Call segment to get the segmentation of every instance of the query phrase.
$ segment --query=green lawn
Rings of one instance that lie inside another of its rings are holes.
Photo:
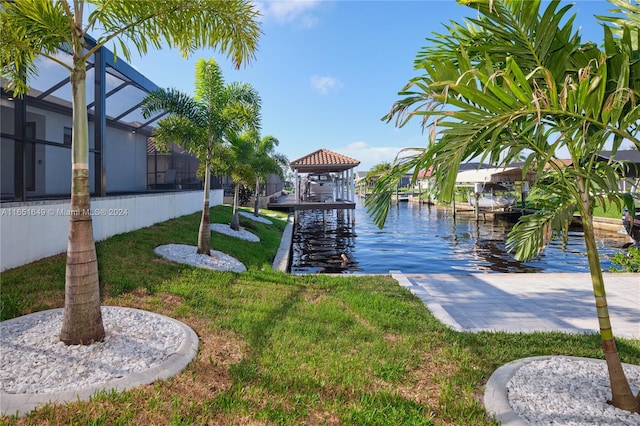
[[[178,265],[162,260],[152,252],[157,245],[172,243],[196,244],[199,215],[194,214],[130,233],[119,235],[97,244],[104,304],[134,307],[169,315],[191,326],[201,339],[198,357],[179,376],[124,392],[101,393],[90,401],[47,406],[21,419],[0,417],[0,424],[93,424],[97,425],[142,424],[258,424],[431,425],[494,425],[485,415],[482,400],[484,386],[491,373],[498,367],[514,359],[538,355],[559,354],[604,358],[597,336],[552,333],[518,334],[496,333],[469,334],[451,331],[435,320],[420,301],[388,276],[292,276],[269,269],[286,222],[282,220],[266,225],[241,217],[241,225],[260,236],[261,243],[252,243],[212,233],[213,248],[235,256],[250,269],[244,273],[219,272]],[[64,306],[64,256],[57,256],[2,273],[1,315],[4,320],[35,311]],[[623,362],[640,364],[640,340],[617,340]],[[220,205],[211,210],[212,222],[230,222],[231,208]]]

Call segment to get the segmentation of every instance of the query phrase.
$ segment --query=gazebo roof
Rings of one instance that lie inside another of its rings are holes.
[[[298,159],[291,161],[290,164],[291,169],[303,173],[337,172],[348,170],[358,166],[360,161],[331,151],[326,149],[320,149],[316,151]]]

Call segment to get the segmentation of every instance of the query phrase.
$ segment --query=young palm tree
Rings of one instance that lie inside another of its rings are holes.
[[[273,136],[268,135],[260,139],[256,143],[256,149],[252,160],[253,168],[256,173],[255,184],[254,216],[259,217],[259,195],[260,183],[262,179],[266,179],[269,174],[275,174],[284,180],[283,168],[288,165],[288,158],[283,154],[274,152],[275,148],[279,143],[278,139]]]
[[[197,157],[204,165],[204,188],[203,207],[199,231],[197,253],[209,256],[211,248],[210,241],[211,236],[210,223],[210,166],[219,152],[226,136],[237,133],[243,128],[257,126],[256,116],[260,106],[260,99],[258,94],[249,84],[233,83],[225,86],[220,67],[213,58],[209,60],[199,59],[196,64],[196,97],[192,98],[188,95],[172,89],[161,89],[148,95],[142,103],[142,111],[145,118],[159,111],[169,111],[170,115],[160,120],[153,134],[153,138],[158,149],[166,150],[171,143],[176,143]]]
[[[42,56],[58,63],[69,71],[72,90],[73,121],[71,211],[67,263],[64,318],[60,339],[67,344],[85,344],[103,340],[104,336],[100,305],[97,261],[90,214],[88,120],[86,112],[86,74],[87,62],[97,50],[111,42],[118,43],[122,55],[128,60],[130,56],[129,42],[140,54],[145,54],[149,47],[161,48],[163,40],[169,47],[178,48],[185,56],[201,47],[217,47],[232,58],[237,67],[253,58],[260,32],[257,20],[258,12],[249,0],[231,0],[222,2],[211,0],[158,0],[154,1],[98,0],[22,0],[2,2],[0,9],[0,23],[2,30],[0,41],[0,59],[3,78],[7,79],[16,97],[28,93],[26,75],[36,73],[35,60]],[[86,36],[95,30],[101,34],[92,48],[86,44]],[[69,54],[72,62],[68,63],[58,55],[61,51]]]
[[[526,155],[523,173],[532,170],[538,173],[538,194],[542,209],[538,213],[523,217],[510,233],[507,244],[519,260],[529,259],[541,251],[554,231],[563,234],[566,222],[576,210],[581,216],[602,343],[610,378],[613,406],[636,412],[640,411],[640,394],[634,397],[624,374],[615,342],[608,311],[604,282],[595,239],[592,217],[594,202],[622,204],[624,197],[618,193],[619,164],[598,162],[598,155],[610,142],[615,152],[625,139],[640,147],[638,139],[640,108],[635,102],[640,94],[640,65],[637,47],[639,27],[629,28],[628,21],[618,20],[622,37],[616,38],[609,27],[604,27],[604,51],[591,44],[583,44],[572,28],[573,16],[561,23],[570,6],[559,7],[559,2],[553,0],[543,12],[538,0],[499,2],[488,0],[467,0],[466,4],[477,9],[480,15],[465,27],[452,23],[447,34],[439,34],[429,40],[432,44],[417,55],[415,66],[422,73],[407,85],[385,119],[403,125],[416,115],[422,117],[423,125],[431,129],[429,145],[400,160],[376,185],[373,196],[365,201],[378,225],[382,226],[388,212],[391,189],[404,173],[413,171],[415,179],[419,171],[434,167],[441,197],[448,201],[455,187],[455,179],[461,163],[474,159],[505,166],[522,154]],[[557,167],[560,148],[567,149],[572,163],[566,168]],[[553,167],[551,173],[544,173],[545,164]]]
[[[228,139],[228,155],[226,155],[226,164],[218,163],[217,170],[226,170],[231,177],[234,184],[233,213],[230,228],[236,231],[240,230],[238,209],[239,203],[239,192],[242,185],[247,186],[251,185],[257,175],[253,162],[258,148],[257,143],[258,139],[256,130],[247,130],[239,134],[231,135]]]

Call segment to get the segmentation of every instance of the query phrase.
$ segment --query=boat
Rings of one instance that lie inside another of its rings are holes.
[[[495,191],[506,192],[508,189],[496,184],[486,184],[482,185],[480,184],[476,187],[477,195],[474,193],[469,194],[469,204],[476,209],[476,203],[479,210],[491,210],[508,209],[516,202],[517,197],[513,195],[496,195]]]
[[[516,196],[508,195],[496,195],[488,193],[481,193],[477,200],[478,208],[482,210],[492,210],[505,209],[509,208],[513,205],[516,200]],[[472,193],[469,197],[469,202],[472,207],[476,208],[476,198]]]
[[[328,173],[314,173],[308,175],[305,184],[305,198],[310,201],[325,202],[334,199],[334,195],[335,183],[332,175]]]

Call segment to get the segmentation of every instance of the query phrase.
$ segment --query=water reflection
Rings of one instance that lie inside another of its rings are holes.
[[[356,246],[355,219],[354,211],[326,211],[312,210],[299,213],[293,236],[293,253],[292,273],[308,272],[328,273],[361,272],[354,258],[354,250]]]
[[[493,272],[589,272],[581,231],[571,231],[568,242],[553,241],[543,254],[527,263],[515,260],[512,254],[505,252],[505,239],[513,224],[506,221],[495,221],[488,217],[485,221],[477,221],[473,213],[458,213],[455,221],[451,209],[401,202],[398,207],[393,206],[383,230],[378,229],[366,213],[366,209],[359,203],[354,211],[322,211],[316,210],[300,212],[293,237],[291,273],[387,273],[391,270],[400,270],[405,273],[470,273]],[[610,265],[610,257],[619,251],[620,243],[615,239],[600,237],[599,244],[602,266],[605,271]]]

